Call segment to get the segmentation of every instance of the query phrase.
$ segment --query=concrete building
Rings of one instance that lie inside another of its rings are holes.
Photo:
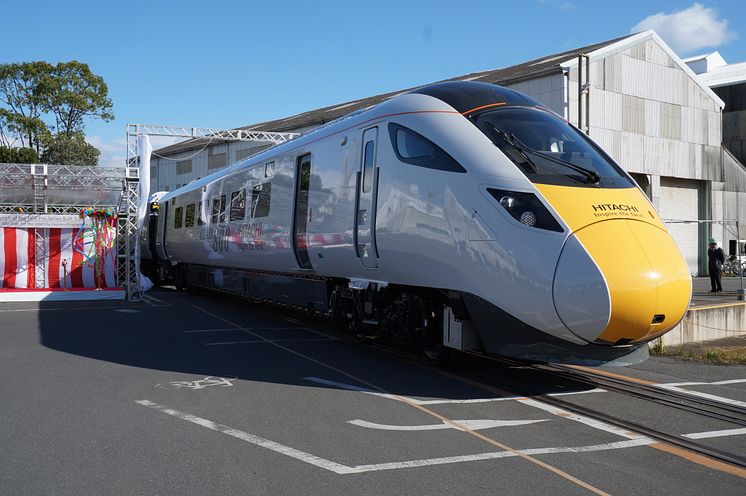
[[[727,149],[742,163],[746,163],[746,62],[728,64],[717,51],[707,54],[690,58],[683,60],[698,76],[701,82],[712,89],[723,101],[725,105],[722,117],[722,134],[723,146]]]
[[[514,66],[464,75],[451,79],[480,81],[506,86],[530,95],[583,129],[635,178],[649,196],[664,219],[694,222],[670,224],[671,231],[685,256],[693,274],[706,272],[706,243],[709,236],[716,236],[724,242],[735,237],[718,225],[695,222],[709,219],[739,219],[743,225],[741,238],[746,237],[746,168],[722,146],[723,100],[709,87],[651,30],[544,57]],[[153,189],[170,190],[257,151],[243,143],[219,143],[194,140],[157,150],[151,173]],[[394,92],[332,106],[278,120],[256,124],[245,128],[270,131],[303,132],[358,109],[375,104],[402,92]]]

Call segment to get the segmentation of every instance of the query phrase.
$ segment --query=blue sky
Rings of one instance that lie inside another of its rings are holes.
[[[214,127],[232,127],[283,117],[311,109],[477,71],[496,68],[628,34],[634,28],[654,26],[682,57],[717,50],[731,63],[746,61],[746,3],[742,0],[699,1],[580,1],[576,0],[470,1],[407,1],[344,2],[318,0],[314,2],[187,1],[31,1],[2,3],[3,37],[0,63],[37,60],[55,62],[74,59],[85,62],[108,82],[116,119],[110,123],[87,122],[88,139],[102,150],[102,166],[123,163],[125,126],[128,122]]]

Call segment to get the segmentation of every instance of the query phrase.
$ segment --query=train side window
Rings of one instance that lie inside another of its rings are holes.
[[[363,176],[363,193],[369,193],[372,188],[374,164],[375,152],[375,142],[371,140],[366,143],[364,149],[364,159],[363,163],[364,167]]]
[[[265,217],[269,216],[271,200],[271,182],[266,182],[268,183],[259,184],[253,187],[252,191],[251,206],[251,218],[257,218]]]
[[[390,123],[388,127],[391,141],[398,159],[402,162],[422,167],[451,172],[465,173],[466,171],[459,163],[440,147],[425,137],[414,131],[398,124]]]
[[[212,209],[212,213],[211,217],[212,223],[220,223],[225,222],[225,218],[226,196],[222,195],[219,197],[215,197],[213,200]]]
[[[204,207],[203,206],[205,202],[200,200],[197,204],[197,225],[204,225],[203,215],[203,211]]]
[[[183,222],[183,207],[178,207],[175,209],[174,220],[174,229],[178,229],[182,228]]]
[[[232,193],[231,196],[230,207],[229,220],[231,221],[244,220],[245,216],[246,200],[246,192],[244,188],[240,190]]]
[[[193,227],[195,220],[195,204],[188,204],[185,209],[185,218],[184,223],[185,227]]]

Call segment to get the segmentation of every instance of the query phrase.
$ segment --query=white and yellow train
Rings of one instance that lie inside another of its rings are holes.
[[[160,197],[143,237],[143,266],[147,275],[185,287],[204,287],[304,309],[350,323],[356,333],[404,342],[439,360],[451,348],[543,361],[573,363],[633,363],[647,358],[645,343],[674,327],[685,314],[691,295],[691,279],[684,259],[653,206],[627,173],[585,135],[539,103],[520,93],[494,85],[472,82],[447,82],[424,87],[329,123],[287,143],[265,151]]]

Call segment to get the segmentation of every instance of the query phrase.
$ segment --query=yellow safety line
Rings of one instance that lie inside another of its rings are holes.
[[[688,450],[669,444],[660,442],[656,442],[647,446],[675,455],[692,462],[712,469],[738,476],[742,478],[746,478],[746,470],[726,463],[721,462]],[[465,383],[485,390],[494,394],[500,394],[504,396],[505,392],[488,384],[478,381],[461,377],[444,371],[437,371],[438,373]],[[591,370],[595,373],[623,379],[648,385],[655,385],[656,383],[618,374],[588,368],[580,366],[570,366],[579,369]]]
[[[656,382],[640,379],[631,376],[605,371],[606,370],[595,369],[588,367],[576,365],[567,365],[567,367],[576,369],[594,374],[596,374],[631,382],[646,385],[656,385]]]
[[[733,303],[716,304],[712,305],[692,306],[689,307],[688,311],[694,311],[710,309],[723,308],[737,306],[746,306],[746,302],[731,302]]]
[[[672,445],[665,443],[654,443],[647,446],[671,454],[701,465],[742,478],[746,479],[746,470],[726,463],[721,462],[688,450]]]
[[[453,426],[460,430],[492,445],[500,448],[550,471],[583,488],[595,494],[603,496],[610,496],[606,492],[567,473],[562,470],[506,445],[473,430],[453,420],[447,418],[421,405],[417,405],[407,398],[392,393],[392,396],[400,401]],[[277,343],[251,331],[244,327],[182,299],[180,301],[197,309],[206,314],[233,326],[262,340],[278,348],[305,359],[342,375],[382,393],[389,394],[382,388],[333,366]]]

